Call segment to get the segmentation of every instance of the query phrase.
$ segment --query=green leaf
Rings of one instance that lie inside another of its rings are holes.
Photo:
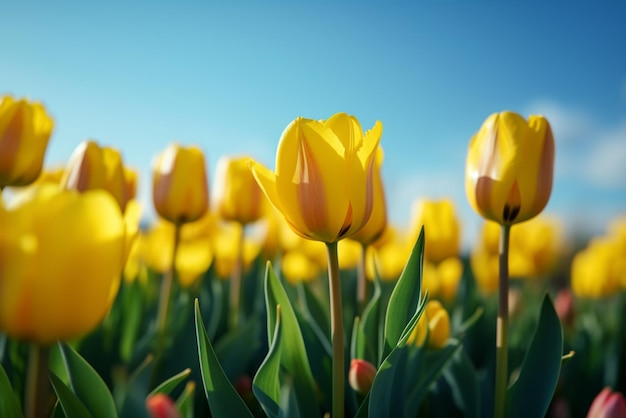
[[[229,416],[238,417],[246,417],[253,418],[251,413],[226,376],[216,356],[204,326],[200,312],[198,298],[195,301],[195,318],[196,332],[201,373],[206,397],[210,407],[212,415],[218,417],[225,417]]]
[[[553,396],[559,378],[563,348],[563,335],[560,321],[548,294],[546,294],[543,301],[538,325],[520,371],[518,379],[507,391],[509,418],[536,416],[545,416]]]
[[[448,365],[443,372],[444,377],[451,389],[454,402],[463,413],[465,417],[477,417],[481,416],[480,407],[480,381],[471,360],[464,350],[459,350]]]
[[[260,334],[261,325],[256,317],[252,317],[247,320],[238,327],[220,337],[219,342],[215,344],[215,349],[216,355],[226,375],[231,382],[236,381],[241,375],[247,371],[255,355],[259,352],[261,347]]]
[[[20,407],[19,401],[13,389],[10,381],[2,365],[0,363],[0,417],[14,417],[18,418],[23,416]]]
[[[303,337],[297,318],[291,303],[282,285],[276,276],[268,261],[265,278],[265,292],[268,321],[268,336],[270,343],[273,338],[277,316],[274,308],[277,304],[281,306],[281,317],[283,332],[290,337],[282,340],[281,347],[281,364],[285,369],[287,373],[293,376],[295,393],[300,410],[300,414],[309,415],[318,412],[319,408],[316,396],[317,391],[308,359]]]
[[[127,380],[125,379],[115,385],[116,389],[116,399],[118,404],[121,417],[130,417],[137,418],[148,417],[148,413],[145,406],[146,398],[148,394],[149,387],[154,365],[153,362],[154,358],[152,354],[148,354],[142,363],[135,369]],[[118,388],[121,388],[119,397],[118,395]]]
[[[181,415],[181,418],[194,418],[194,396],[196,387],[195,382],[188,382],[183,391],[176,401],[176,406]]]
[[[383,358],[387,356],[396,345],[402,334],[407,324],[417,310],[421,302],[421,279],[423,262],[424,244],[424,228],[422,227],[419,237],[413,249],[405,267],[400,277],[395,286],[389,301],[385,319],[385,334],[383,352]]]
[[[50,380],[66,418],[90,418],[92,416],[86,407],[76,395],[54,374],[50,373]]]
[[[121,321],[121,328],[119,348],[120,356],[123,361],[127,362],[131,359],[142,321],[143,315],[143,294],[142,286],[137,279],[131,283],[124,285],[121,294],[123,314],[124,321]]]
[[[353,354],[353,358],[358,358],[366,360],[373,364],[377,364],[380,362],[382,353],[381,346],[381,323],[380,319],[381,313],[381,290],[379,281],[376,278],[375,283],[374,292],[370,300],[363,311],[362,318],[359,322]]]
[[[280,398],[281,394],[280,381],[280,371],[282,331],[280,309],[280,305],[276,305],[276,321],[274,333],[274,337],[272,341],[267,355],[258,370],[253,380],[253,392],[266,413],[271,418],[275,418],[279,416],[280,412]]]
[[[91,365],[67,344],[59,343],[59,347],[61,352],[69,380],[70,387],[72,390],[95,418],[114,418],[118,416],[113,398],[107,386]]]
[[[159,393],[169,395],[174,388],[184,380],[191,374],[191,369],[187,368],[181,372],[171,377],[163,382],[150,392],[149,396],[157,395],[155,394]]]

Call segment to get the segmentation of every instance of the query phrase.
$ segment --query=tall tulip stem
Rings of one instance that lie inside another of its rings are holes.
[[[171,266],[169,272],[164,276],[162,281],[157,315],[157,343],[155,353],[155,365],[153,371],[153,385],[164,354],[167,329],[167,320],[172,290],[173,285],[176,275],[176,258],[180,240],[181,230],[182,224],[176,223],[174,226],[174,239],[172,251]]]
[[[49,354],[50,348],[46,345],[41,345],[33,343],[29,349],[29,357],[27,373],[25,400],[25,418],[44,418],[48,416],[49,412],[49,396],[50,392],[49,375]]]
[[[332,349],[332,391],[333,395],[332,404],[332,418],[340,418],[344,416],[344,342],[343,316],[341,288],[338,260],[337,242],[326,244],[327,249],[330,304],[331,327]]]
[[[508,264],[510,233],[511,225],[502,225],[499,249],[499,280],[498,303],[498,311],[496,329],[496,365],[495,388],[495,401],[494,418],[503,418],[506,414],[506,392],[508,384],[508,305],[509,272]]]
[[[229,323],[230,329],[236,329],[239,324],[241,291],[243,276],[243,255],[244,247],[244,227],[241,223],[237,225],[241,227],[239,231],[238,230],[236,260],[231,276],[229,299],[230,307],[229,311],[230,319]]]

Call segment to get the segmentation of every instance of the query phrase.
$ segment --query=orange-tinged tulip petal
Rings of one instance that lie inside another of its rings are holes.
[[[0,97],[0,188],[8,186],[24,186],[33,182],[38,178],[41,171],[46,150],[53,127],[53,121],[40,103],[31,103],[24,99],[15,101],[11,96]]]
[[[383,149],[379,146],[376,153],[374,174],[373,181],[373,203],[371,215],[363,227],[356,232],[351,238],[365,245],[369,245],[378,239],[384,231],[387,225],[387,215],[386,202],[383,183],[381,175],[381,168],[383,160]]]
[[[167,147],[164,152],[157,156],[153,164],[153,203],[158,214],[165,219],[175,224],[192,222],[201,218],[207,212],[209,200],[205,159],[203,152],[198,147],[182,147],[175,143]]]
[[[490,115],[470,142],[466,166],[466,191],[470,204],[481,216],[502,224],[512,224],[522,222],[535,216],[543,210],[547,203],[551,192],[553,176],[554,156],[554,140],[548,120],[541,116],[530,116],[528,121],[514,112],[503,112]]]
[[[16,205],[1,213],[3,233],[0,237],[0,278],[0,328],[13,337],[47,344],[59,339],[69,339],[90,331],[104,318],[112,302],[111,289],[118,285],[123,267],[124,249],[124,223],[120,209],[112,197],[104,191],[90,191],[80,195],[74,192],[61,190],[49,184],[23,195]]]

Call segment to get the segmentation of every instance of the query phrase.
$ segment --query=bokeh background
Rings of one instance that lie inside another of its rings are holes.
[[[559,218],[570,236],[580,237],[603,232],[608,221],[626,209],[626,2],[571,3],[427,2],[219,2],[215,4],[155,2],[115,3],[58,2],[37,4],[2,1],[0,5],[0,93],[42,101],[57,123],[45,158],[47,167],[62,166],[79,143],[88,138],[120,149],[126,162],[140,172],[140,193],[146,221],[155,217],[151,202],[151,159],[172,141],[201,145],[207,156],[211,180],[219,156],[248,154],[271,167],[281,132],[294,117],[325,118],[340,110],[355,115],[368,130],[378,118],[383,123],[384,175],[392,224],[408,225],[413,201],[418,198],[453,198],[462,221],[464,248],[473,244],[482,221],[470,208],[464,193],[464,166],[469,140],[490,113],[509,109],[525,115],[541,113],[551,120],[556,141],[555,184],[545,215]]]

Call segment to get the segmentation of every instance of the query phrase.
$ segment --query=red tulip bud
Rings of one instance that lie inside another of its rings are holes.
[[[364,396],[370,389],[374,380],[377,370],[371,363],[361,359],[352,359],[348,377],[351,388]]]

